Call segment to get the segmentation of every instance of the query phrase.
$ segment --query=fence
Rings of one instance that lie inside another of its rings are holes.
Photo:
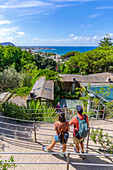
[[[19,108],[13,107],[7,104],[3,103],[4,113],[5,114],[10,117],[16,117],[21,119],[41,121],[48,122],[50,123],[55,122],[55,121],[58,117],[57,109],[59,108],[49,108],[33,109],[29,109]],[[102,119],[109,118],[113,117],[113,106],[111,105],[105,105],[104,104],[103,109],[99,108],[100,107],[96,108],[91,107],[90,110],[91,112],[92,110],[92,113],[88,113],[89,118],[92,119]],[[65,112],[66,118],[68,120],[70,120],[76,113],[76,109],[74,108],[60,108],[60,110]]]
[[[37,141],[39,142],[41,141],[43,146],[43,142],[50,142],[50,137],[54,136],[53,135],[52,132],[55,130],[48,126],[50,125],[54,127],[53,123],[49,123],[41,121],[36,121],[34,116],[34,120],[25,120],[23,116],[23,119],[16,119],[13,117],[9,117],[1,115],[0,116],[0,135],[12,138],[14,138],[22,140],[27,140],[37,142]],[[69,169],[69,164],[77,165],[92,166],[108,166],[112,167],[113,165],[109,164],[97,164],[81,163],[69,162],[70,156],[71,155],[75,154],[76,155],[81,155],[79,154],[68,152],[67,155],[67,162],[63,162],[62,164],[67,164],[67,169]],[[30,162],[14,162],[17,164],[58,164],[55,162],[51,162],[53,163],[47,162],[34,162],[36,163]],[[86,152],[88,152],[88,148],[90,147],[89,142],[89,141],[93,141],[90,139],[90,135],[91,133],[89,132],[88,136],[85,142],[86,142],[85,147],[86,145]],[[87,155],[104,156],[113,156],[112,154],[90,154],[86,153],[84,155],[89,156]],[[30,153],[7,153],[1,152],[0,154],[32,154]],[[38,136],[44,136],[45,134],[46,138],[44,139],[38,138]],[[106,129],[102,129],[105,131],[112,132],[113,130]],[[48,117],[48,119],[52,118],[56,120],[57,116],[54,117]],[[36,154],[46,154],[46,153],[41,152],[43,153],[33,153]],[[50,154],[60,154],[55,152],[56,153],[50,152],[52,153],[47,153]],[[72,143],[68,143],[68,147],[71,144],[73,144],[73,141]],[[51,131],[50,132],[48,135],[47,131]],[[22,111],[22,109],[18,110],[18,109],[15,110]],[[113,137],[109,135],[108,135],[107,137]],[[41,131],[42,129],[43,133],[39,131]],[[5,108],[6,110],[6,106],[5,104]],[[73,114],[70,115],[73,116]],[[72,137],[69,138],[72,139]],[[96,129],[98,128],[93,128]],[[71,133],[72,135],[72,130]],[[2,162],[5,163],[7,162]],[[43,114],[42,112],[41,114]],[[37,131],[38,129],[38,133]],[[55,113],[56,115],[56,112]]]
[[[96,120],[100,118],[101,119],[109,118],[113,117],[113,105],[106,104],[106,105],[102,103],[101,103],[97,105],[96,106],[94,100],[92,103],[91,101],[90,111],[94,112],[92,113],[93,114],[89,116],[95,117]]]
[[[49,109],[46,109],[46,111],[48,110],[49,112],[45,114],[44,112],[40,113],[41,111],[41,109],[39,109],[38,115],[44,115],[44,117],[42,116],[41,119],[43,118],[44,121],[43,121],[38,120],[37,122],[37,117],[32,117],[33,120],[29,120],[30,117],[31,119],[31,115],[29,117],[29,112],[35,114],[37,114],[37,113],[33,113],[34,111],[34,109],[20,109],[12,107],[4,103],[3,108],[4,106],[4,112],[11,111],[9,112],[15,111],[14,113],[22,115],[19,117],[21,118],[14,118],[15,115],[12,115],[12,117],[4,116],[0,115],[0,119],[1,117],[2,121],[0,121],[0,134],[3,135],[5,134],[7,136],[25,140],[26,139],[37,142],[36,141],[37,139],[37,135],[46,135],[47,137],[47,134],[37,133],[37,128],[39,129],[39,125],[44,123],[45,121],[46,123],[55,122],[57,118],[58,120],[58,114],[57,114],[55,109],[52,109],[54,114],[54,116],[48,116],[48,114],[51,114]],[[74,109],[70,114],[70,110],[65,109],[66,116],[68,120],[73,117],[74,113]],[[27,117],[29,119],[25,119],[26,117],[22,117],[25,116],[22,112],[26,111],[24,110],[27,110],[28,117]],[[19,124],[20,122],[24,122],[24,125],[20,124]],[[88,142],[90,139],[87,139],[87,148],[88,146]],[[44,128],[45,127],[40,127],[41,130],[42,128],[44,132]],[[51,131],[51,129],[46,127],[46,131],[47,129]],[[6,131],[9,132],[11,133],[6,133]],[[6,119],[8,121],[3,121]],[[48,136],[53,136],[49,134]],[[12,127],[12,129],[9,128]],[[17,128],[16,130],[14,129]],[[25,130],[26,128],[26,132]],[[89,136],[87,137],[89,138]],[[18,124],[17,123],[18,121]]]
[[[80,155],[84,156],[82,155],[87,156],[99,156],[103,157],[101,156],[108,157],[106,156],[113,157],[113,154],[95,154],[83,153],[85,154],[77,153],[70,153],[68,152],[63,154],[67,155],[67,161],[65,162],[0,162],[2,164],[58,164],[56,165],[61,164],[66,164],[67,166],[67,170],[69,170],[69,165],[74,165],[89,166],[96,166],[101,167],[99,166],[104,167],[113,167],[113,164],[100,164],[86,163],[70,162],[70,155],[78,155],[82,156]],[[26,155],[31,154],[29,155],[34,154],[43,154],[43,155],[47,154],[50,155],[48,154],[57,155],[62,153],[51,152],[47,153],[41,152],[32,153],[34,152],[16,152],[18,153],[14,152],[0,152],[0,154],[26,154],[24,155],[28,154]]]

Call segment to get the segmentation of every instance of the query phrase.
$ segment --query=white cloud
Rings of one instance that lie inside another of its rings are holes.
[[[25,32],[17,32],[17,35],[21,36],[25,35]]]
[[[92,14],[94,15],[90,15],[89,17],[94,18],[98,17],[98,14]]]
[[[81,28],[85,29],[90,28],[94,26],[92,24],[86,25],[82,24],[81,26],[80,24],[80,28]]]
[[[72,39],[75,40],[76,40],[80,37],[76,36]]]
[[[7,20],[0,20],[0,25],[7,24],[11,24],[11,21]]]
[[[6,27],[0,28],[0,42],[9,41],[13,41],[11,40],[17,41],[17,38],[21,37],[26,33],[22,32],[19,32],[19,26],[15,26],[17,27],[4,28]]]
[[[79,37],[79,40],[82,40],[82,37]]]
[[[61,2],[86,2],[99,1],[97,0],[52,0],[50,1]]]
[[[18,29],[18,27],[13,27],[9,28],[1,28],[0,31],[0,35],[1,37],[5,36],[9,36],[16,32]]]
[[[97,36],[95,36],[94,35],[93,40],[96,40],[97,38]]]
[[[70,37],[74,37],[74,34],[70,34]]]
[[[92,38],[89,37],[88,36],[86,40],[88,41]]]
[[[11,21],[10,20],[6,20],[4,16],[5,15],[0,15],[0,25],[9,24],[11,24]]]
[[[113,6],[104,6],[102,7],[101,7],[96,8],[102,10],[107,9],[113,9]]]
[[[26,2],[26,0],[22,1],[16,0],[17,1],[13,0],[15,1],[7,1],[9,2],[2,5],[0,5],[0,8],[4,8],[5,9],[10,8],[8,9],[13,8],[22,8],[37,7],[41,7],[44,6],[42,7],[54,5],[52,3],[48,3],[41,1],[37,1],[35,0],[31,1],[27,0]]]
[[[109,33],[110,37],[112,37],[113,35],[113,33]]]

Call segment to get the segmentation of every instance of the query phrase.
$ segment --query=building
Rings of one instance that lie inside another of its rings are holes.
[[[41,102],[45,102],[49,105],[53,105],[54,103],[54,91],[55,83],[59,85],[61,89],[61,91],[66,92],[74,92],[76,87],[79,87],[86,88],[90,82],[90,86],[104,86],[113,85],[113,74],[106,72],[105,73],[101,73],[86,75],[68,74],[59,74],[60,79],[61,77],[61,82],[55,82],[52,80],[47,81],[45,78],[46,77],[42,77],[38,80],[36,82],[33,88],[30,93],[29,97],[28,97],[27,101],[34,100],[39,100]]]
[[[29,97],[28,95],[27,101],[30,102],[30,100],[39,100],[41,102],[45,102],[48,106],[53,105],[54,97],[54,82],[52,80],[46,81],[45,77],[42,77],[38,80],[37,80],[31,91]]]

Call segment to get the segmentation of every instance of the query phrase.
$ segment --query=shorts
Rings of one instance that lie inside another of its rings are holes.
[[[57,133],[56,135],[55,133],[54,140],[57,142],[59,142],[58,137]],[[66,138],[69,138],[69,133],[67,131],[68,137]]]
[[[74,144],[79,145],[82,141],[83,143],[83,138],[79,139],[74,136],[73,135],[73,140]]]

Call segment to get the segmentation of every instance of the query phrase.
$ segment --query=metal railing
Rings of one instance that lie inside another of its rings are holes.
[[[25,120],[29,120],[33,121],[31,120],[43,121],[48,122],[51,117],[51,121],[53,122],[58,118],[57,109],[59,108],[53,108],[49,109],[51,108],[35,109],[30,109],[16,108],[9,105],[5,103],[3,103],[4,112],[8,113],[12,113],[10,114],[12,115],[8,114],[13,118],[15,114],[18,116],[17,121],[19,118]],[[90,110],[94,112],[94,113],[90,115],[86,114],[91,118],[99,119],[97,118],[101,117],[103,119],[104,119],[109,116],[113,117],[113,106],[105,105],[104,106],[103,112],[100,112],[103,110],[99,110],[91,107]],[[65,112],[66,118],[68,120],[69,120],[75,115],[76,111],[76,109],[74,108],[60,108],[60,110]],[[24,118],[23,116],[24,114]],[[48,112],[45,112],[46,111]],[[50,116],[51,115],[53,116]]]
[[[35,164],[33,165],[38,164],[54,164],[52,165],[58,164],[56,165],[60,164],[64,164],[67,165],[67,170],[69,170],[69,165],[75,165],[86,166],[90,166],[105,167],[113,167],[113,164],[108,163],[104,164],[92,163],[84,163],[74,162],[70,162],[70,157],[71,155],[88,156],[99,156],[97,157],[101,156],[102,158],[102,156],[106,157],[110,156],[108,157],[113,157],[113,154],[98,154],[84,153],[80,154],[82,153],[74,153],[68,152],[64,153],[52,152],[47,153],[45,152],[0,152],[0,154],[14,154],[12,155],[17,154],[17,155],[22,154],[27,155],[31,154],[30,155],[34,154],[39,155],[39,154],[46,155],[44,154],[49,155],[49,154],[53,155],[56,155],[63,154],[67,155],[67,161],[65,162],[0,162],[2,164],[18,164],[16,165],[21,164],[33,164],[31,165]]]
[[[44,135],[44,134],[49,137],[54,135],[48,134],[47,135],[44,131],[44,130],[48,131],[46,130],[54,131],[54,130],[46,126],[39,127],[41,126],[39,125],[47,125],[43,122],[42,124],[40,121],[36,122],[37,121],[24,120],[12,118],[0,115],[1,118],[3,119],[7,119],[13,121],[14,123],[10,122],[4,122],[0,121],[0,125],[3,124],[6,126],[7,125],[16,128],[14,127],[22,128],[26,128],[27,130],[26,129],[27,134],[29,135],[30,134],[29,130],[31,130],[33,134],[34,138],[29,138],[29,136],[26,137],[24,136],[24,137],[18,135],[14,135],[8,134],[5,132],[4,133],[0,132],[1,135],[20,139],[23,140],[28,140],[36,142],[39,141],[43,141],[47,142],[48,140],[50,143],[50,140],[41,139],[37,139],[37,135]],[[67,170],[69,170],[69,165],[92,166],[98,166],[109,167],[113,167],[113,165],[111,164],[102,164],[84,163],[70,162],[70,155],[80,155],[82,154],[80,153],[75,153],[67,152],[64,154],[67,154],[67,162],[61,162],[63,163],[57,162],[10,162],[10,164],[43,164],[67,164]],[[40,153],[28,153],[22,152],[24,153],[19,152],[15,153],[16,152],[1,152],[0,154],[53,154],[51,155],[58,154],[62,154],[60,153],[53,152],[49,153],[42,152]],[[81,155],[89,156],[91,155],[94,156],[104,156],[113,157],[113,154],[93,154],[85,153]],[[24,135],[25,135],[25,131],[19,130],[7,129],[9,128],[4,127],[0,127],[0,129],[4,130],[5,131],[9,131],[13,132],[24,133]],[[89,142],[91,139],[90,140],[89,135],[91,134],[90,131],[86,140],[86,150],[88,150],[89,146]],[[36,132],[37,127],[38,128],[43,130],[43,133]],[[21,120],[23,122],[25,121],[27,125],[25,125],[19,124]],[[107,131],[113,131],[113,130],[105,129],[102,130]],[[15,121],[19,121],[17,125],[17,123],[15,124]],[[0,162],[1,163],[9,163],[7,162]],[[99,129],[97,128],[92,128],[95,129]],[[110,136],[108,135],[108,137],[112,137]],[[72,130],[71,133],[72,135]],[[48,124],[50,124],[49,122]]]

